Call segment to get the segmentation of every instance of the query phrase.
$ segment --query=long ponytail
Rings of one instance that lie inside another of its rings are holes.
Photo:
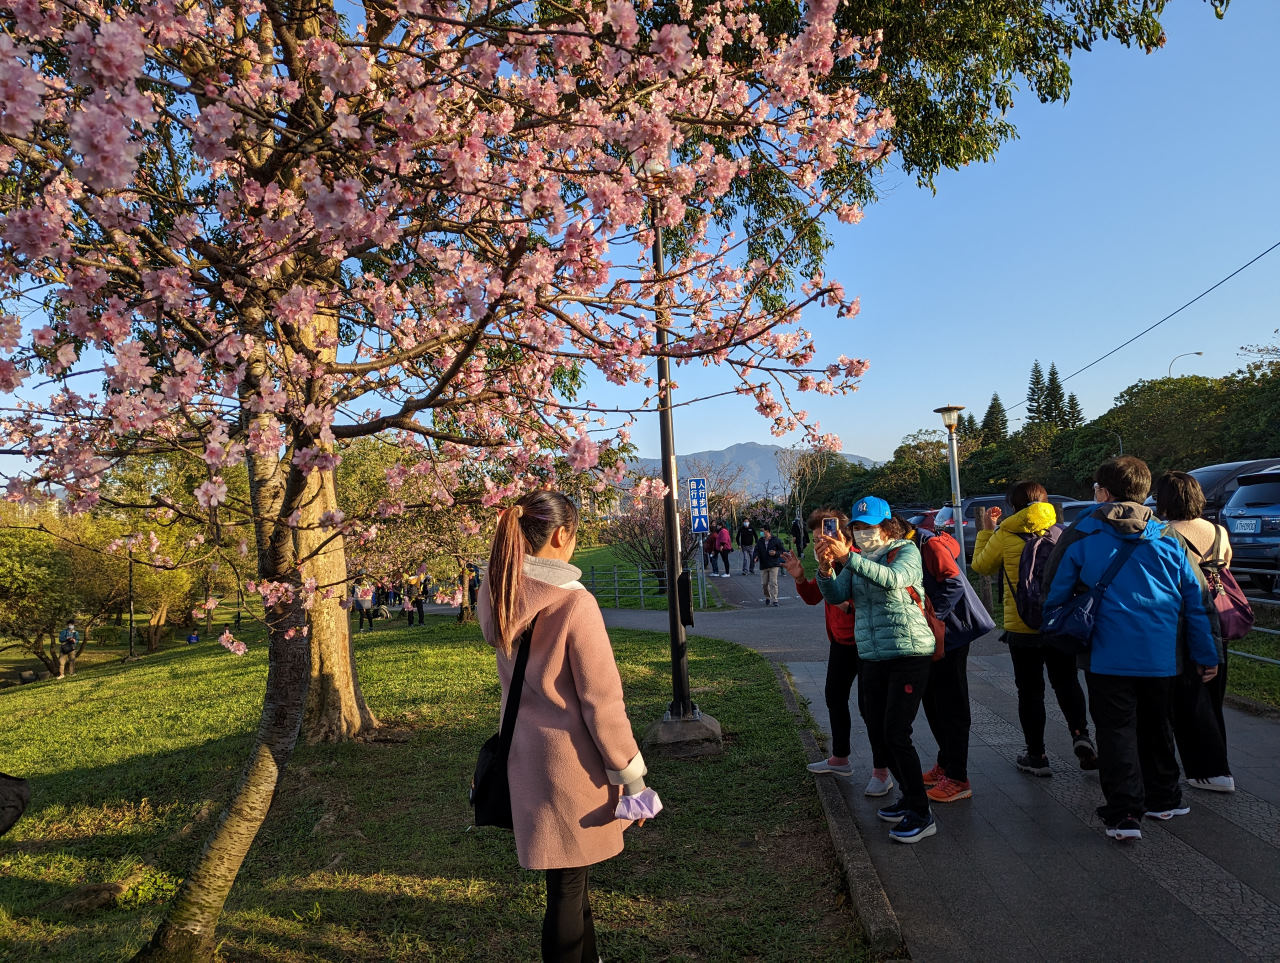
[[[503,513],[499,520],[489,560],[488,587],[491,603],[492,623],[496,644],[510,658],[516,633],[515,610],[523,576],[524,556],[542,549],[554,530],[562,526],[575,533],[579,523],[578,511],[571,500],[560,492],[536,491],[525,495]]]

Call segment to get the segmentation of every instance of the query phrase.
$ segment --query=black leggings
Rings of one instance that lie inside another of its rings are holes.
[[[969,645],[947,651],[943,659],[932,662],[929,677],[922,704],[930,729],[939,747],[937,762],[948,778],[960,782],[968,782],[967,767],[971,719],[967,673]]]
[[[541,936],[541,950],[543,963],[595,963],[598,959],[594,927],[589,903],[588,884],[589,867],[546,869],[546,907]]]
[[[1044,732],[1046,723],[1044,678],[1046,671],[1072,735],[1088,733],[1085,695],[1081,687],[1075,655],[1036,642],[1028,644],[1011,639],[1009,645],[1018,697],[1018,713],[1028,752],[1033,755],[1041,756],[1045,754]]]

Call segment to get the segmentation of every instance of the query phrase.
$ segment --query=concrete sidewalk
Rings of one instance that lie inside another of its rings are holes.
[[[912,847],[892,843],[874,813],[879,802],[861,794],[870,769],[865,733],[855,710],[853,739],[856,774],[852,780],[821,776],[838,784],[898,919],[907,948],[914,960],[1280,960],[1280,723],[1228,710],[1228,733],[1238,792],[1228,795],[1185,789],[1192,813],[1165,823],[1144,820],[1142,841],[1122,845],[1106,838],[1093,809],[1103,801],[1095,774],[1078,770],[1066,727],[1049,691],[1047,742],[1055,776],[1044,779],[1018,773],[1012,760],[1023,748],[1010,660],[994,634],[976,643],[969,662],[973,721],[970,763],[974,799],[934,807],[939,834]],[[786,599],[778,610],[750,604],[759,581],[737,576],[745,601],[742,610],[700,614],[691,633],[731,639],[786,665],[819,726],[830,733],[823,693],[827,646],[820,610]],[[605,611],[610,626],[665,629],[664,613]],[[916,726],[916,742],[926,769],[937,751],[921,713]]]

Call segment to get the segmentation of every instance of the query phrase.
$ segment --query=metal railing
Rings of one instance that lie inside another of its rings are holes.
[[[1274,659],[1235,649],[1228,649],[1229,653],[1234,656],[1272,665],[1280,666],[1280,660]],[[1235,573],[1276,577],[1279,573],[1275,570],[1267,569],[1244,568],[1232,566],[1231,571]],[[1265,605],[1280,606],[1280,599],[1263,598],[1255,595],[1245,595],[1251,606]],[[1280,636],[1280,629],[1254,626],[1253,631],[1269,635]]]
[[[647,569],[637,566],[614,566],[607,568],[592,566],[584,572],[582,582],[602,607],[652,609],[667,609],[667,595],[658,591],[665,584],[665,569]],[[706,587],[703,573],[697,568],[689,568],[689,573],[693,580],[694,602],[697,608],[706,609]]]

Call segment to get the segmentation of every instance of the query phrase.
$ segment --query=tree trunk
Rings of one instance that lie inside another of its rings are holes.
[[[193,870],[187,875],[172,902],[165,919],[148,944],[134,957],[134,961],[178,961],[209,960],[213,958],[215,927],[244,858],[268,812],[282,772],[297,741],[305,706],[310,672],[310,647],[303,631],[308,619],[299,599],[277,607],[267,614],[270,651],[267,684],[256,744],[231,800],[222,814]]]
[[[168,602],[159,602],[152,610],[148,620],[147,653],[156,653],[159,649],[160,639],[167,622]]]
[[[303,729],[308,742],[337,742],[351,740],[377,728],[379,723],[364,699],[355,662],[347,610],[341,604],[346,595],[347,565],[342,535],[326,540],[332,533],[315,528],[322,513],[337,509],[333,472],[313,472],[304,495],[301,524],[297,534],[297,552],[304,578],[315,578],[320,590],[312,608],[310,621],[311,677]],[[325,587],[334,589],[333,597],[322,599]]]

